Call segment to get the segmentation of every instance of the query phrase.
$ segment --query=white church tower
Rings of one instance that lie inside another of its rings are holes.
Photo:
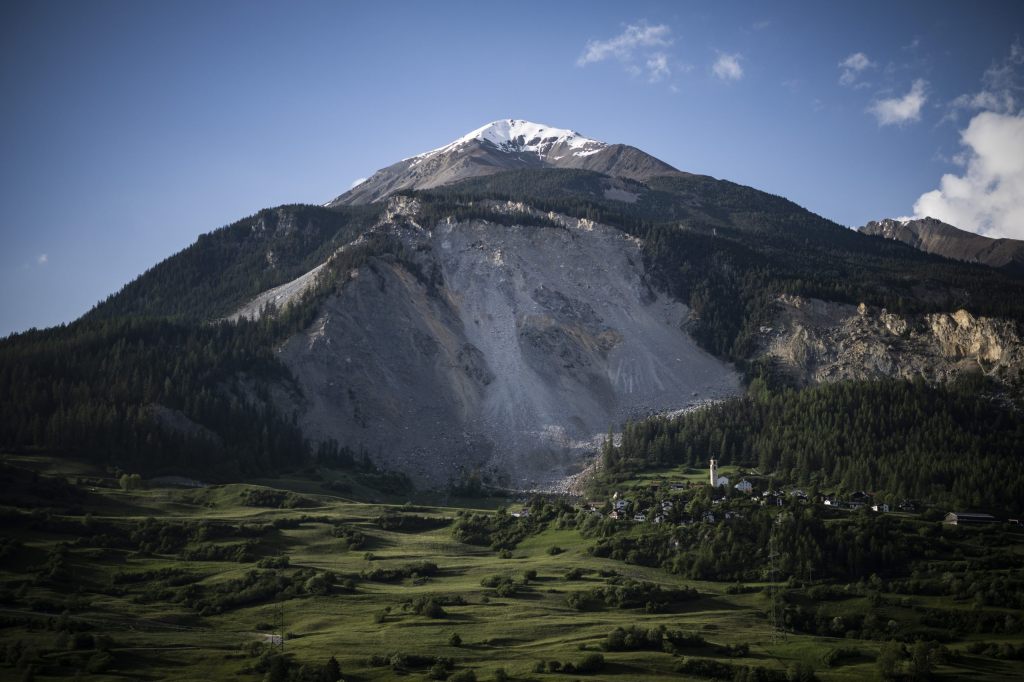
[[[712,487],[717,487],[718,483],[718,467],[716,459],[710,459],[710,483]]]

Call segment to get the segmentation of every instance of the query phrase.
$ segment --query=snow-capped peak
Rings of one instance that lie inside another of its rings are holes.
[[[485,125],[442,147],[417,155],[414,159],[422,159],[459,148],[474,141],[489,143],[501,150],[510,153],[533,152],[543,157],[552,149],[563,144],[576,156],[584,156],[594,153],[607,146],[605,143],[585,137],[571,130],[556,128],[524,120],[510,119],[503,119]]]

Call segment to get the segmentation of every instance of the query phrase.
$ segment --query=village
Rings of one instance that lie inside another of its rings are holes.
[[[777,487],[756,472],[741,472],[736,483],[720,472],[717,459],[710,459],[706,481],[660,479],[613,493],[610,499],[581,501],[576,505],[582,512],[621,522],[684,525],[699,523],[715,524],[743,517],[743,508],[753,505],[773,507],[792,505],[820,505],[831,510],[850,512],[864,511],[882,514],[918,515],[930,507],[916,500],[883,501],[880,495],[860,490],[843,494],[804,489],[799,487]],[[942,522],[948,525],[983,525],[1001,523],[993,514],[974,511],[947,511],[942,516]],[[512,513],[512,517],[523,518],[530,516],[530,506],[524,505],[520,510]],[[1006,525],[1021,526],[1020,518],[1007,518]]]

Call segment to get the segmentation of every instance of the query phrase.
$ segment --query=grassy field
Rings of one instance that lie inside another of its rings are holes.
[[[882,641],[778,632],[769,620],[771,583],[747,583],[742,590],[731,584],[685,580],[666,571],[593,556],[588,551],[595,541],[552,522],[504,552],[455,541],[450,522],[468,509],[491,515],[501,500],[403,504],[398,498],[371,503],[324,494],[318,483],[298,477],[195,489],[165,488],[126,490],[106,486],[97,472],[43,459],[9,457],[6,469],[3,545],[0,549],[0,679],[28,679],[173,680],[274,679],[268,662],[279,653],[293,662],[292,678],[319,679],[319,668],[334,656],[346,680],[426,679],[442,677],[438,661],[450,676],[472,671],[477,679],[533,679],[656,680],[709,678],[683,669],[687,661],[709,658],[734,668],[718,675],[732,680],[737,669],[760,668],[798,679],[857,680],[877,679]],[[1024,662],[968,652],[971,640],[1022,645],[1019,629],[1007,627],[1006,634],[973,636],[945,644],[950,655],[931,666],[936,678],[1022,679]],[[901,624],[920,617],[922,606],[978,611],[976,606],[947,598],[855,593],[820,605],[833,618],[869,612]],[[653,609],[592,603],[582,611],[568,605],[573,593],[589,593],[626,580],[645,581],[665,589],[696,588],[697,595]],[[674,650],[607,650],[608,635],[616,628],[661,627],[695,636]],[[604,656],[604,667],[586,675],[551,672],[549,661],[577,664],[592,653]],[[388,513],[433,520],[421,531],[386,530],[377,519]],[[514,595],[481,584],[493,576],[513,578]],[[276,586],[260,592],[253,575],[273,576]],[[254,506],[250,491],[270,496],[256,499],[295,507]],[[383,568],[401,571],[412,564],[422,568],[405,576],[384,576]],[[441,612],[415,612],[431,599]],[[683,480],[683,471],[664,473],[659,479]],[[831,650],[844,650],[829,667],[825,660]]]

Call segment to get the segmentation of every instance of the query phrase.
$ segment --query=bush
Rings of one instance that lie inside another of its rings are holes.
[[[564,552],[565,550],[558,546],[553,546],[547,549],[547,553],[552,556],[560,554]]]
[[[729,680],[733,679],[735,672],[735,668],[732,664],[723,663],[712,659],[690,658],[674,666],[674,670],[679,673],[701,677],[716,679]]]
[[[432,576],[436,574],[439,570],[436,564],[427,561],[423,561],[396,568],[381,568],[367,569],[361,572],[361,576],[364,580],[368,580],[376,582],[394,582],[412,577]]]
[[[290,559],[288,555],[278,555],[280,556],[266,557],[257,562],[257,567],[267,569],[281,569],[288,568],[290,563]]]
[[[576,671],[582,674],[591,674],[599,672],[605,667],[605,660],[602,654],[596,653],[592,653],[584,657],[576,666]]]
[[[437,599],[433,597],[420,596],[413,600],[410,604],[410,608],[414,613],[436,619],[446,618],[447,614]]]
[[[461,646],[462,642],[461,636],[454,632],[449,636],[448,643],[450,646],[457,647]]]
[[[481,586],[495,589],[497,596],[504,597],[513,597],[518,593],[519,586],[510,576],[492,575],[481,580]]]
[[[276,508],[283,509],[291,509],[299,507],[312,505],[311,501],[292,492],[265,488],[258,488],[245,491],[242,496],[242,503],[247,506]]]
[[[376,523],[382,530],[414,533],[448,526],[451,522],[451,518],[438,518],[398,513],[388,511],[376,518]]]
[[[566,603],[568,607],[578,611],[582,611],[586,609],[589,602],[586,592],[572,592],[566,596]]]

